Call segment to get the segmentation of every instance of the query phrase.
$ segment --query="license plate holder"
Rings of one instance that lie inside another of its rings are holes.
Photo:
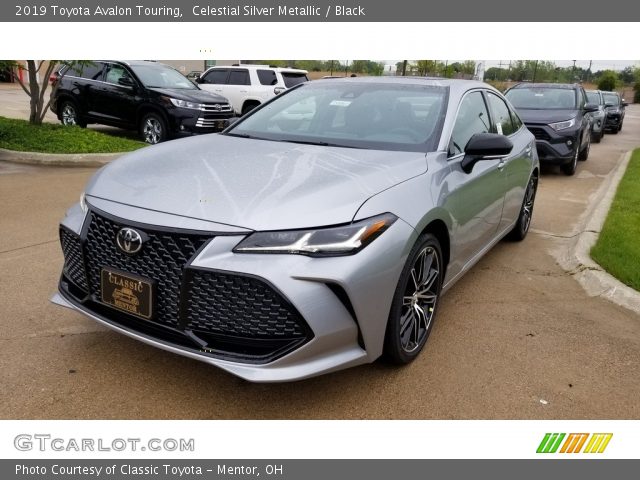
[[[154,311],[153,306],[155,281],[133,274],[108,267],[103,267],[101,271],[101,302],[119,310],[144,319],[152,319]]]

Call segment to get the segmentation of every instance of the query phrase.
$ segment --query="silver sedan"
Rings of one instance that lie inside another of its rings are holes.
[[[239,120],[223,133],[170,142],[131,153],[99,170],[59,226],[65,261],[55,302],[79,311],[110,328],[157,347],[209,363],[250,381],[267,382],[296,380],[374,361],[382,355],[396,364],[407,364],[419,355],[432,331],[441,296],[503,236],[522,241],[530,226],[539,174],[535,140],[503,95],[489,85],[473,81],[374,77],[315,81],[291,89]]]

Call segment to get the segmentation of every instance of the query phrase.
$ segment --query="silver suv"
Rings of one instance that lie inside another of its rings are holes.
[[[237,115],[243,115],[257,106],[274,97],[287,89],[304,82],[308,81],[307,70],[277,67],[266,65],[241,64],[241,65],[211,67],[195,80],[202,89],[224,96],[229,100]]]

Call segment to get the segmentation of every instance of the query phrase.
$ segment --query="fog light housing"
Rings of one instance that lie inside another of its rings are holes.
[[[572,140],[567,140],[566,143],[567,146],[570,147],[574,144],[573,143]]]

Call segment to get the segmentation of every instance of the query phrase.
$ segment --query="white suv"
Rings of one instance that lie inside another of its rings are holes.
[[[240,65],[211,67],[202,74],[196,81],[202,89],[216,93],[227,98],[238,115],[242,115],[285,90],[301,83],[308,81],[306,70],[288,68],[274,67],[267,65],[260,65],[242,64]]]

